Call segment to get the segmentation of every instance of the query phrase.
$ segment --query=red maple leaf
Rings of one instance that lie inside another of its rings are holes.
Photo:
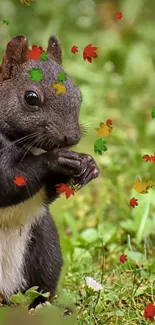
[[[110,119],[109,118],[106,122],[107,125],[112,125],[112,120]]]
[[[67,200],[71,195],[74,195],[74,191],[69,187],[65,184],[63,183],[59,184],[54,185],[59,188],[56,189],[56,193],[58,194],[63,193],[65,193],[66,197]]]
[[[77,51],[78,53],[78,47],[74,45],[73,47],[72,45],[71,52],[75,54]]]
[[[35,45],[33,45],[32,48],[32,50],[29,49],[27,52],[28,56],[28,59],[31,59],[40,60],[40,54],[44,52],[43,48],[42,47],[38,47]]]
[[[151,159],[153,162],[154,164],[155,162],[155,152],[154,155],[151,155]]]
[[[21,186],[25,185],[27,183],[26,179],[22,176],[15,176],[15,179],[13,180],[16,185]]]
[[[134,198],[130,199],[130,207],[135,208],[135,206],[138,206],[138,199],[137,199],[133,197]]]
[[[144,158],[146,162],[151,161],[153,156],[148,156],[150,155],[146,154],[142,157]]]
[[[121,12],[117,12],[116,11],[115,16],[117,19],[121,19],[123,16]]]
[[[88,44],[83,50],[83,59],[86,60],[91,63],[92,62],[92,58],[97,58],[98,56],[96,52],[95,54],[95,50],[96,50],[99,48],[91,45],[93,44]]]
[[[147,304],[147,306],[145,308],[144,313],[144,317],[145,319],[150,321],[151,322],[155,321],[154,320],[154,318],[153,318],[155,315],[155,307],[152,301],[151,303]]]
[[[120,257],[120,262],[124,263],[125,262],[127,261],[127,255],[122,254]]]

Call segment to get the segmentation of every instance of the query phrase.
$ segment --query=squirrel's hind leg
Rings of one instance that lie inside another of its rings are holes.
[[[32,226],[31,231],[31,237],[28,244],[27,249],[25,253],[25,266],[24,270],[25,278],[27,282],[27,286],[26,290],[34,286],[39,286],[38,291],[50,292],[50,297],[53,297],[55,294],[62,266],[62,257],[59,243],[59,239],[56,227],[48,209],[48,207],[46,213],[43,218]],[[40,296],[34,300],[34,302],[28,308],[35,308],[38,304],[43,303],[49,299]]]

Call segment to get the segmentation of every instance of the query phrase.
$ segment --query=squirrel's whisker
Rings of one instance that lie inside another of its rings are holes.
[[[5,150],[7,150],[11,148],[12,150],[11,146],[12,147],[16,144],[22,143],[23,141],[30,138],[31,139],[39,133],[37,132],[34,133],[29,135],[28,135],[16,140],[11,142],[12,143],[6,146],[6,147],[1,149],[0,152],[1,153]]]
[[[42,139],[35,138],[33,142],[32,142],[28,148],[25,149],[27,149],[23,156],[18,165],[18,167],[23,160],[27,153],[34,145],[35,143],[37,147],[37,144],[41,142],[43,138],[44,140],[45,136],[46,135],[42,135],[41,138]]]

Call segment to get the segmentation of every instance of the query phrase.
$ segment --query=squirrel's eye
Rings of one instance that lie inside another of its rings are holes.
[[[40,100],[37,94],[33,91],[27,91],[25,94],[24,98],[27,104],[31,106],[39,106],[40,102]]]

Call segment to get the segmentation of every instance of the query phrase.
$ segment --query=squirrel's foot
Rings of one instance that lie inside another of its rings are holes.
[[[30,308],[29,310],[29,314],[32,315],[33,315],[41,309],[48,306],[52,306],[50,302],[48,301],[38,304],[35,308]]]
[[[93,179],[97,178],[99,175],[99,170],[95,161],[90,155],[84,154],[79,154],[79,158],[81,159],[81,172],[77,175],[74,176],[74,177],[76,184],[76,189],[79,190],[79,189],[87,184]]]

